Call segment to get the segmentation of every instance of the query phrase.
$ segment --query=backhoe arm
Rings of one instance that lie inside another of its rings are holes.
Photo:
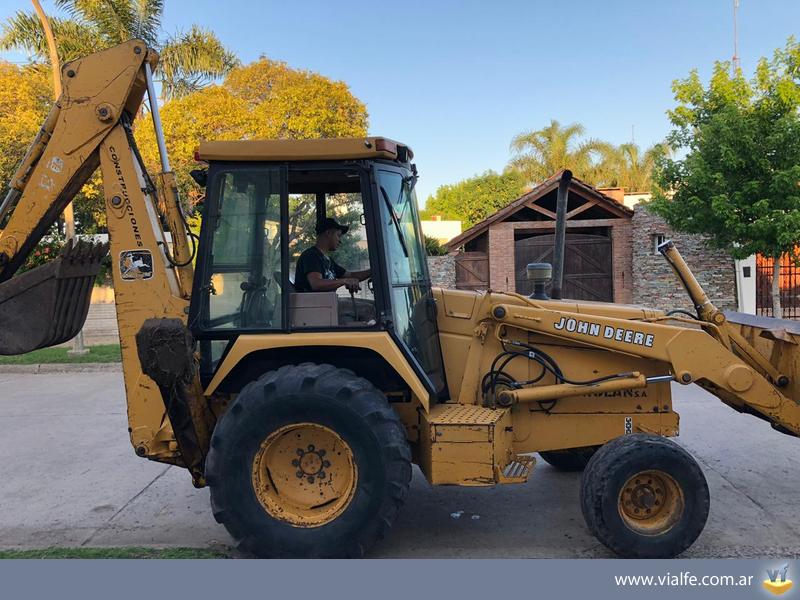
[[[82,243],[67,248],[62,256],[30,271],[15,275],[70,201],[99,166],[101,170],[111,254],[112,271],[132,441],[138,455],[188,466],[196,482],[201,482],[203,456],[208,443],[208,417],[194,363],[192,342],[185,325],[193,274],[185,219],[179,205],[174,176],[169,169],[151,76],[159,56],[139,40],[135,40],[63,65],[64,89],[11,182],[11,189],[0,210],[0,354],[17,354],[67,341],[82,327],[87,314],[93,282],[108,248]],[[145,169],[133,137],[132,124],[147,91],[161,155],[162,172],[155,177],[160,182],[161,201],[154,197],[158,190]],[[163,224],[171,230],[172,250],[168,247]]]
[[[157,55],[148,51],[144,43],[133,41],[64,65],[64,89],[11,181],[11,189],[0,209],[0,218],[8,220],[0,234],[0,282],[7,280],[18,270],[67,205],[100,164],[99,147],[124,114],[135,115],[140,107],[146,87],[143,65],[147,60],[157,62]]]

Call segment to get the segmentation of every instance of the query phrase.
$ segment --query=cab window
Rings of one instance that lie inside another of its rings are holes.
[[[228,170],[218,173],[216,180],[218,199],[213,217],[212,247],[207,275],[207,302],[203,317],[205,329],[269,329],[280,328],[282,311],[280,286],[273,274],[280,273],[281,255],[280,198],[280,170],[276,168],[259,167]]]
[[[289,171],[288,185],[289,197],[288,247],[289,251],[289,317],[291,329],[350,327],[367,327],[376,325],[374,296],[370,279],[364,275],[370,271],[370,257],[362,190],[362,176],[356,169],[309,169],[297,168]],[[328,279],[343,279],[345,273],[352,278],[358,275],[361,280],[352,292],[344,285],[325,291],[311,291],[306,273],[310,263],[314,271]],[[332,246],[327,236],[320,239],[318,228],[327,218],[348,229]],[[304,277],[306,281],[298,282],[296,277]]]

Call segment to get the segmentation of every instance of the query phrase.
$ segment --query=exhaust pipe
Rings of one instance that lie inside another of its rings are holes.
[[[553,280],[551,294],[552,299],[562,299],[562,293],[564,262],[567,206],[568,202],[568,192],[572,177],[572,172],[568,170],[564,170],[560,178],[557,195],[556,226],[554,249],[553,274]]]

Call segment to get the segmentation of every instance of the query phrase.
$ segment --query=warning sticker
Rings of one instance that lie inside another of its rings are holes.
[[[151,252],[147,250],[135,250],[131,251],[125,251],[120,254],[120,266],[121,278],[124,280],[146,280],[152,278],[153,274],[153,261]]]

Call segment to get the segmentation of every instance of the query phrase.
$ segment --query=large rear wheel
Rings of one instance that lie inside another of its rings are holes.
[[[411,476],[411,455],[403,426],[382,393],[369,382],[344,369],[308,363],[272,371],[244,388],[214,431],[206,468],[215,518],[226,527],[242,549],[261,557],[359,557],[392,525],[407,494]]]
[[[628,558],[671,558],[681,553],[693,544],[704,528],[708,515],[710,499],[707,483],[700,467],[687,451],[667,438],[648,434],[631,434],[614,439],[600,448],[588,463],[582,477],[581,488],[581,505],[587,526],[599,541],[620,556]]]

